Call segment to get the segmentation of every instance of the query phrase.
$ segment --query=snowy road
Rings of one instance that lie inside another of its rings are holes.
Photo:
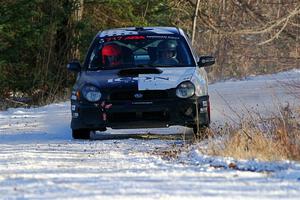
[[[288,161],[277,163],[263,163],[251,161],[243,161],[239,162],[240,170],[228,169],[227,164],[231,162],[231,158],[220,158],[201,155],[192,145],[189,152],[183,153],[176,159],[164,159],[160,152],[174,148],[183,144],[183,141],[151,140],[140,140],[80,141],[71,139],[71,132],[69,128],[70,116],[69,102],[32,109],[12,109],[0,113],[0,199],[259,199],[299,199],[300,193],[300,164]],[[282,73],[275,75],[253,77],[243,81],[230,81],[217,83],[210,86],[213,121],[218,124],[227,121],[235,121],[237,117],[230,118],[235,112],[240,114],[246,110],[257,109],[265,113],[278,111],[276,104],[289,102],[291,106],[299,106],[300,91],[292,91],[281,84],[293,81],[300,81],[300,70],[295,70],[288,73]],[[185,129],[174,127],[166,130],[158,129],[151,131],[156,133],[181,132]],[[146,132],[149,130],[126,130],[123,132]],[[232,105],[232,109],[228,109],[228,105]],[[108,130],[113,134],[117,131]]]

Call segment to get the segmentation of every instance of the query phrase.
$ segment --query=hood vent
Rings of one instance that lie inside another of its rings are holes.
[[[163,71],[157,68],[150,68],[144,67],[146,68],[133,68],[121,69],[118,73],[119,76],[125,76],[123,77],[130,76],[138,76],[140,74],[161,74],[162,72]]]

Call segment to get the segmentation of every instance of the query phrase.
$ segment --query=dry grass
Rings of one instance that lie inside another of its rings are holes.
[[[219,127],[218,130],[210,129],[206,131],[206,139],[193,138],[192,143],[185,143],[181,145],[173,145],[170,147],[162,149],[158,148],[150,153],[156,155],[168,160],[177,159],[184,152],[189,152],[192,146],[193,148],[195,143],[198,149],[204,154],[215,156],[231,157],[237,159],[254,159],[262,161],[269,161],[292,160],[300,161],[300,109],[293,112],[290,109],[288,105],[286,107],[282,108],[279,116],[272,117],[264,120],[258,113],[252,115],[250,120],[244,120],[239,127],[235,127],[227,125],[222,127]]]
[[[251,160],[253,159],[261,161],[274,161],[289,160],[300,161],[300,108],[293,110],[292,112],[288,104],[284,107],[281,107],[278,115],[265,119],[258,113],[251,113],[249,119],[242,120],[239,127],[227,125],[216,128],[205,129],[201,137],[189,138],[189,142],[185,142],[179,145],[174,144],[166,148],[158,148],[149,153],[153,155],[159,156],[163,159],[169,160],[178,159],[183,153],[187,153],[196,147],[203,154],[214,156],[231,157],[238,160],[243,159]],[[230,163],[227,167],[232,168],[236,167],[235,163]]]
[[[238,159],[256,159],[265,161],[284,160],[288,159],[291,160],[300,160],[300,130],[299,113],[292,113],[288,105],[287,107],[282,108],[279,116],[274,117],[267,119],[263,119],[258,115],[255,121],[253,115],[250,120],[245,120],[238,128],[228,127],[222,129],[217,135],[222,135],[221,142],[214,138],[210,138],[208,147],[204,150],[206,154],[232,157]]]

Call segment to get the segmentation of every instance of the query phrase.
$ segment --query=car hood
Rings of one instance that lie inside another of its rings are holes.
[[[170,67],[166,68],[157,68],[161,72],[155,74],[149,73],[145,74],[141,73],[135,76],[123,76],[119,75],[120,70],[112,70],[90,71],[82,72],[81,78],[85,84],[87,83],[92,84],[101,88],[124,88],[128,89],[133,88],[140,91],[145,90],[164,90],[174,88],[176,88],[181,82],[191,80],[192,77],[195,71],[195,67]]]

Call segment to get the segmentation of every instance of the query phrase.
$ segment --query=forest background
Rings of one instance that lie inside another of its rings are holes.
[[[66,68],[66,63],[75,58],[83,61],[87,49],[94,36],[98,31],[109,28],[137,26],[176,26],[181,28],[193,38],[193,43],[199,55],[212,55],[216,57],[216,64],[208,69],[210,82],[232,78],[243,78],[250,75],[272,73],[300,67],[300,4],[299,0],[150,0],[0,0],[0,110],[15,106],[39,105],[65,99],[68,97],[71,86],[75,79],[75,74],[69,73]]]

